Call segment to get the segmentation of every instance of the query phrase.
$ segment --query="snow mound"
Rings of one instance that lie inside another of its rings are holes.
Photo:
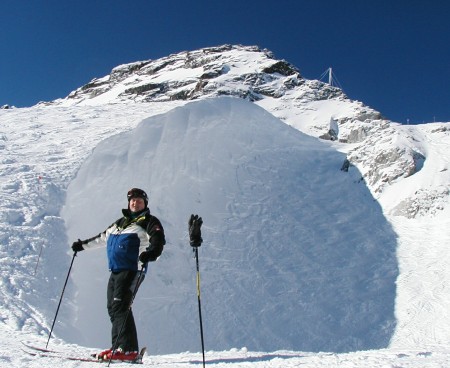
[[[98,233],[120,216],[120,209],[126,205],[125,193],[132,186],[142,187],[150,194],[150,209],[165,225],[168,243],[162,257],[151,268],[134,306],[141,342],[148,346],[151,354],[199,350],[195,263],[187,239],[187,221],[191,213],[197,213],[204,218],[204,243],[200,249],[201,280],[206,349],[221,350],[241,346],[260,351],[283,349],[338,352],[387,347],[395,328],[394,308],[398,270],[395,251],[397,237],[367,188],[358,182],[360,173],[342,173],[339,169],[346,156],[327,145],[288,126],[261,108],[247,101],[231,98],[218,98],[189,103],[166,113],[146,119],[134,130],[116,135],[100,143],[69,185],[63,212],[69,239],[86,238]],[[104,251],[80,252],[73,276],[78,289],[72,302],[79,308],[73,321],[85,338],[81,343],[91,346],[107,346],[109,325],[104,306],[107,271]],[[70,328],[60,332],[67,341],[76,340]]]

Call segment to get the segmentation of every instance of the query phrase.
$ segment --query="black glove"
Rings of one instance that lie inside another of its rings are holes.
[[[194,215],[192,213],[188,223],[189,227],[190,246],[194,247],[200,247],[203,240],[201,236],[201,227],[203,223],[203,222],[202,218],[197,215]]]
[[[143,251],[139,256],[139,260],[144,264],[155,261],[158,257],[154,252],[147,250],[145,251]]]
[[[79,252],[84,250],[83,245],[83,244],[87,244],[79,239],[73,243],[72,246],[72,250],[75,252]]]

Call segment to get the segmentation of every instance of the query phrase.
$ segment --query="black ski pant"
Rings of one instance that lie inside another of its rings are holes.
[[[136,326],[130,304],[131,302],[133,291],[135,291],[138,280],[138,272],[134,271],[122,271],[120,272],[111,272],[108,283],[107,294],[107,306],[108,312],[112,325],[111,338],[112,336],[112,347],[120,348],[126,351],[139,351]],[[143,281],[144,275],[142,275],[139,282]]]

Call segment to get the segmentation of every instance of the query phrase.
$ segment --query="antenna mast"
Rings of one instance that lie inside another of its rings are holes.
[[[337,79],[335,75],[333,73],[332,67],[329,67],[321,76],[319,79],[321,81],[328,75],[328,84],[331,86],[340,88],[342,91],[343,89],[340,83]]]

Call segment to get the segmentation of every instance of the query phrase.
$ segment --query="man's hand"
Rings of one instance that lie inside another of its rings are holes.
[[[156,260],[158,257],[152,251],[146,250],[147,251],[143,251],[139,256],[139,260],[144,264],[147,264],[148,262],[152,262]]]
[[[75,252],[79,252],[84,250],[83,245],[85,242],[79,239],[73,243],[72,246],[72,250]]]

